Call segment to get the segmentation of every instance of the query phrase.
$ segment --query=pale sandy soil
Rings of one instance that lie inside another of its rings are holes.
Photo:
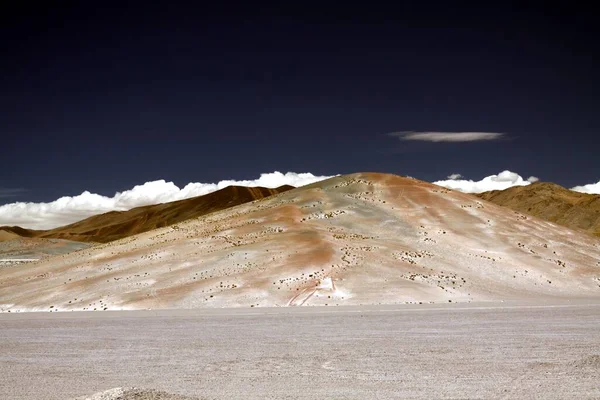
[[[241,307],[385,304],[466,302],[541,298],[600,297],[600,239],[500,207],[471,196],[412,179],[389,175],[364,173],[338,177],[209,215],[114,242],[42,261],[26,268],[6,267],[0,269],[0,312],[203,308]]]
[[[240,309],[169,310],[93,313],[28,313],[0,315],[0,398],[15,400],[65,400],[118,388],[135,387],[150,391],[136,393],[151,396],[162,392],[204,399],[600,399],[600,304],[580,300],[560,303],[520,302],[469,304]],[[170,399],[166,397],[146,397],[150,399]],[[145,397],[122,398],[141,400]]]

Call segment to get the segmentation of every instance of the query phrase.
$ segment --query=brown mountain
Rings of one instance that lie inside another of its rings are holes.
[[[586,194],[572,191],[553,183],[539,182],[526,186],[514,187],[500,191],[493,191],[476,194],[480,198],[511,209],[528,214],[574,229],[583,230],[600,237],[600,195]]]
[[[126,211],[115,211],[93,216],[75,223],[49,230],[32,230],[19,227],[0,227],[0,231],[4,231],[4,237],[12,233],[24,237],[65,239],[84,242],[99,242],[104,243],[172,224],[211,213],[287,191],[295,187],[285,185],[274,189],[259,187],[250,187],[230,186],[206,195],[167,203],[139,207]]]

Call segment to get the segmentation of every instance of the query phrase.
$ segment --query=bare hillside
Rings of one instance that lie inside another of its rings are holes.
[[[104,243],[108,242],[194,218],[241,204],[266,197],[292,189],[292,186],[284,186],[274,189],[255,187],[230,186],[206,195],[177,201],[140,207],[125,211],[115,211],[93,216],[78,222],[50,230],[31,230],[18,227],[0,227],[0,240],[9,234],[32,238],[48,238],[63,239],[86,242],[97,242]]]
[[[392,175],[362,173],[338,177],[170,226],[40,262],[29,268],[8,267],[0,270],[0,308],[4,311],[137,309],[219,307],[238,307],[439,302],[459,302],[552,297],[600,297],[600,239],[478,199],[474,196],[446,189],[421,181]]]
[[[518,186],[499,191],[484,192],[476,196],[499,205],[521,212],[574,229],[583,230],[600,237],[600,195],[586,194],[572,191],[553,183],[540,182],[525,186]]]

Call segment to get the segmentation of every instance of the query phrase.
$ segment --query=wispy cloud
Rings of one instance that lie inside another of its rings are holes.
[[[284,185],[302,186],[329,178],[329,176],[316,176],[311,173],[296,173],[292,172],[282,173],[277,171],[272,173],[263,173],[257,179],[249,180],[226,180],[215,183],[202,183],[192,182],[181,188],[170,182],[163,180],[148,182],[125,191],[116,193],[111,197],[85,191],[78,196],[65,196],[49,203],[33,203],[17,202],[0,206],[0,226],[7,225],[16,225],[27,228],[38,229],[49,229],[75,222],[93,215],[113,211],[124,211],[135,207],[178,200],[207,194],[231,185],[246,186],[260,186],[274,188]]]
[[[0,188],[0,198],[4,198],[15,197],[20,195],[26,192],[26,189],[20,188]]]
[[[407,131],[402,131],[396,132],[389,133],[389,136],[397,137],[404,141],[415,141],[438,142],[466,142],[483,141],[498,140],[505,136],[503,133],[485,132],[437,132],[427,131],[423,132]]]
[[[455,173],[450,175],[447,178],[450,180],[457,180],[463,177],[461,176],[463,175]]]

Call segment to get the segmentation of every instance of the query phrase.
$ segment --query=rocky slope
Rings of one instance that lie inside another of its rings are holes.
[[[135,208],[127,211],[115,211],[93,216],[75,223],[50,230],[31,230],[18,227],[0,227],[1,238],[10,234],[33,238],[46,238],[65,239],[86,242],[97,242],[104,243],[119,239],[200,216],[293,189],[293,186],[284,186],[274,189],[259,187],[250,187],[230,186],[206,195],[177,201]]]
[[[20,238],[21,237],[17,234],[11,231],[0,229],[0,242],[8,241]]]
[[[18,236],[11,240],[0,242],[0,260],[5,259],[41,259],[89,248],[94,244],[58,239],[24,238]]]
[[[472,196],[409,178],[373,173],[361,173],[338,177],[159,229],[40,262],[28,268],[10,267],[0,269],[0,310],[4,312],[166,308],[293,306],[396,303],[491,301],[498,299],[560,297],[600,297],[600,239],[478,199]]]
[[[600,236],[600,195],[586,194],[572,191],[553,183],[540,182],[525,186],[519,186],[500,191],[493,191],[477,194],[478,197],[496,204],[510,208],[516,211],[521,212],[574,229],[584,230],[596,236]]]

